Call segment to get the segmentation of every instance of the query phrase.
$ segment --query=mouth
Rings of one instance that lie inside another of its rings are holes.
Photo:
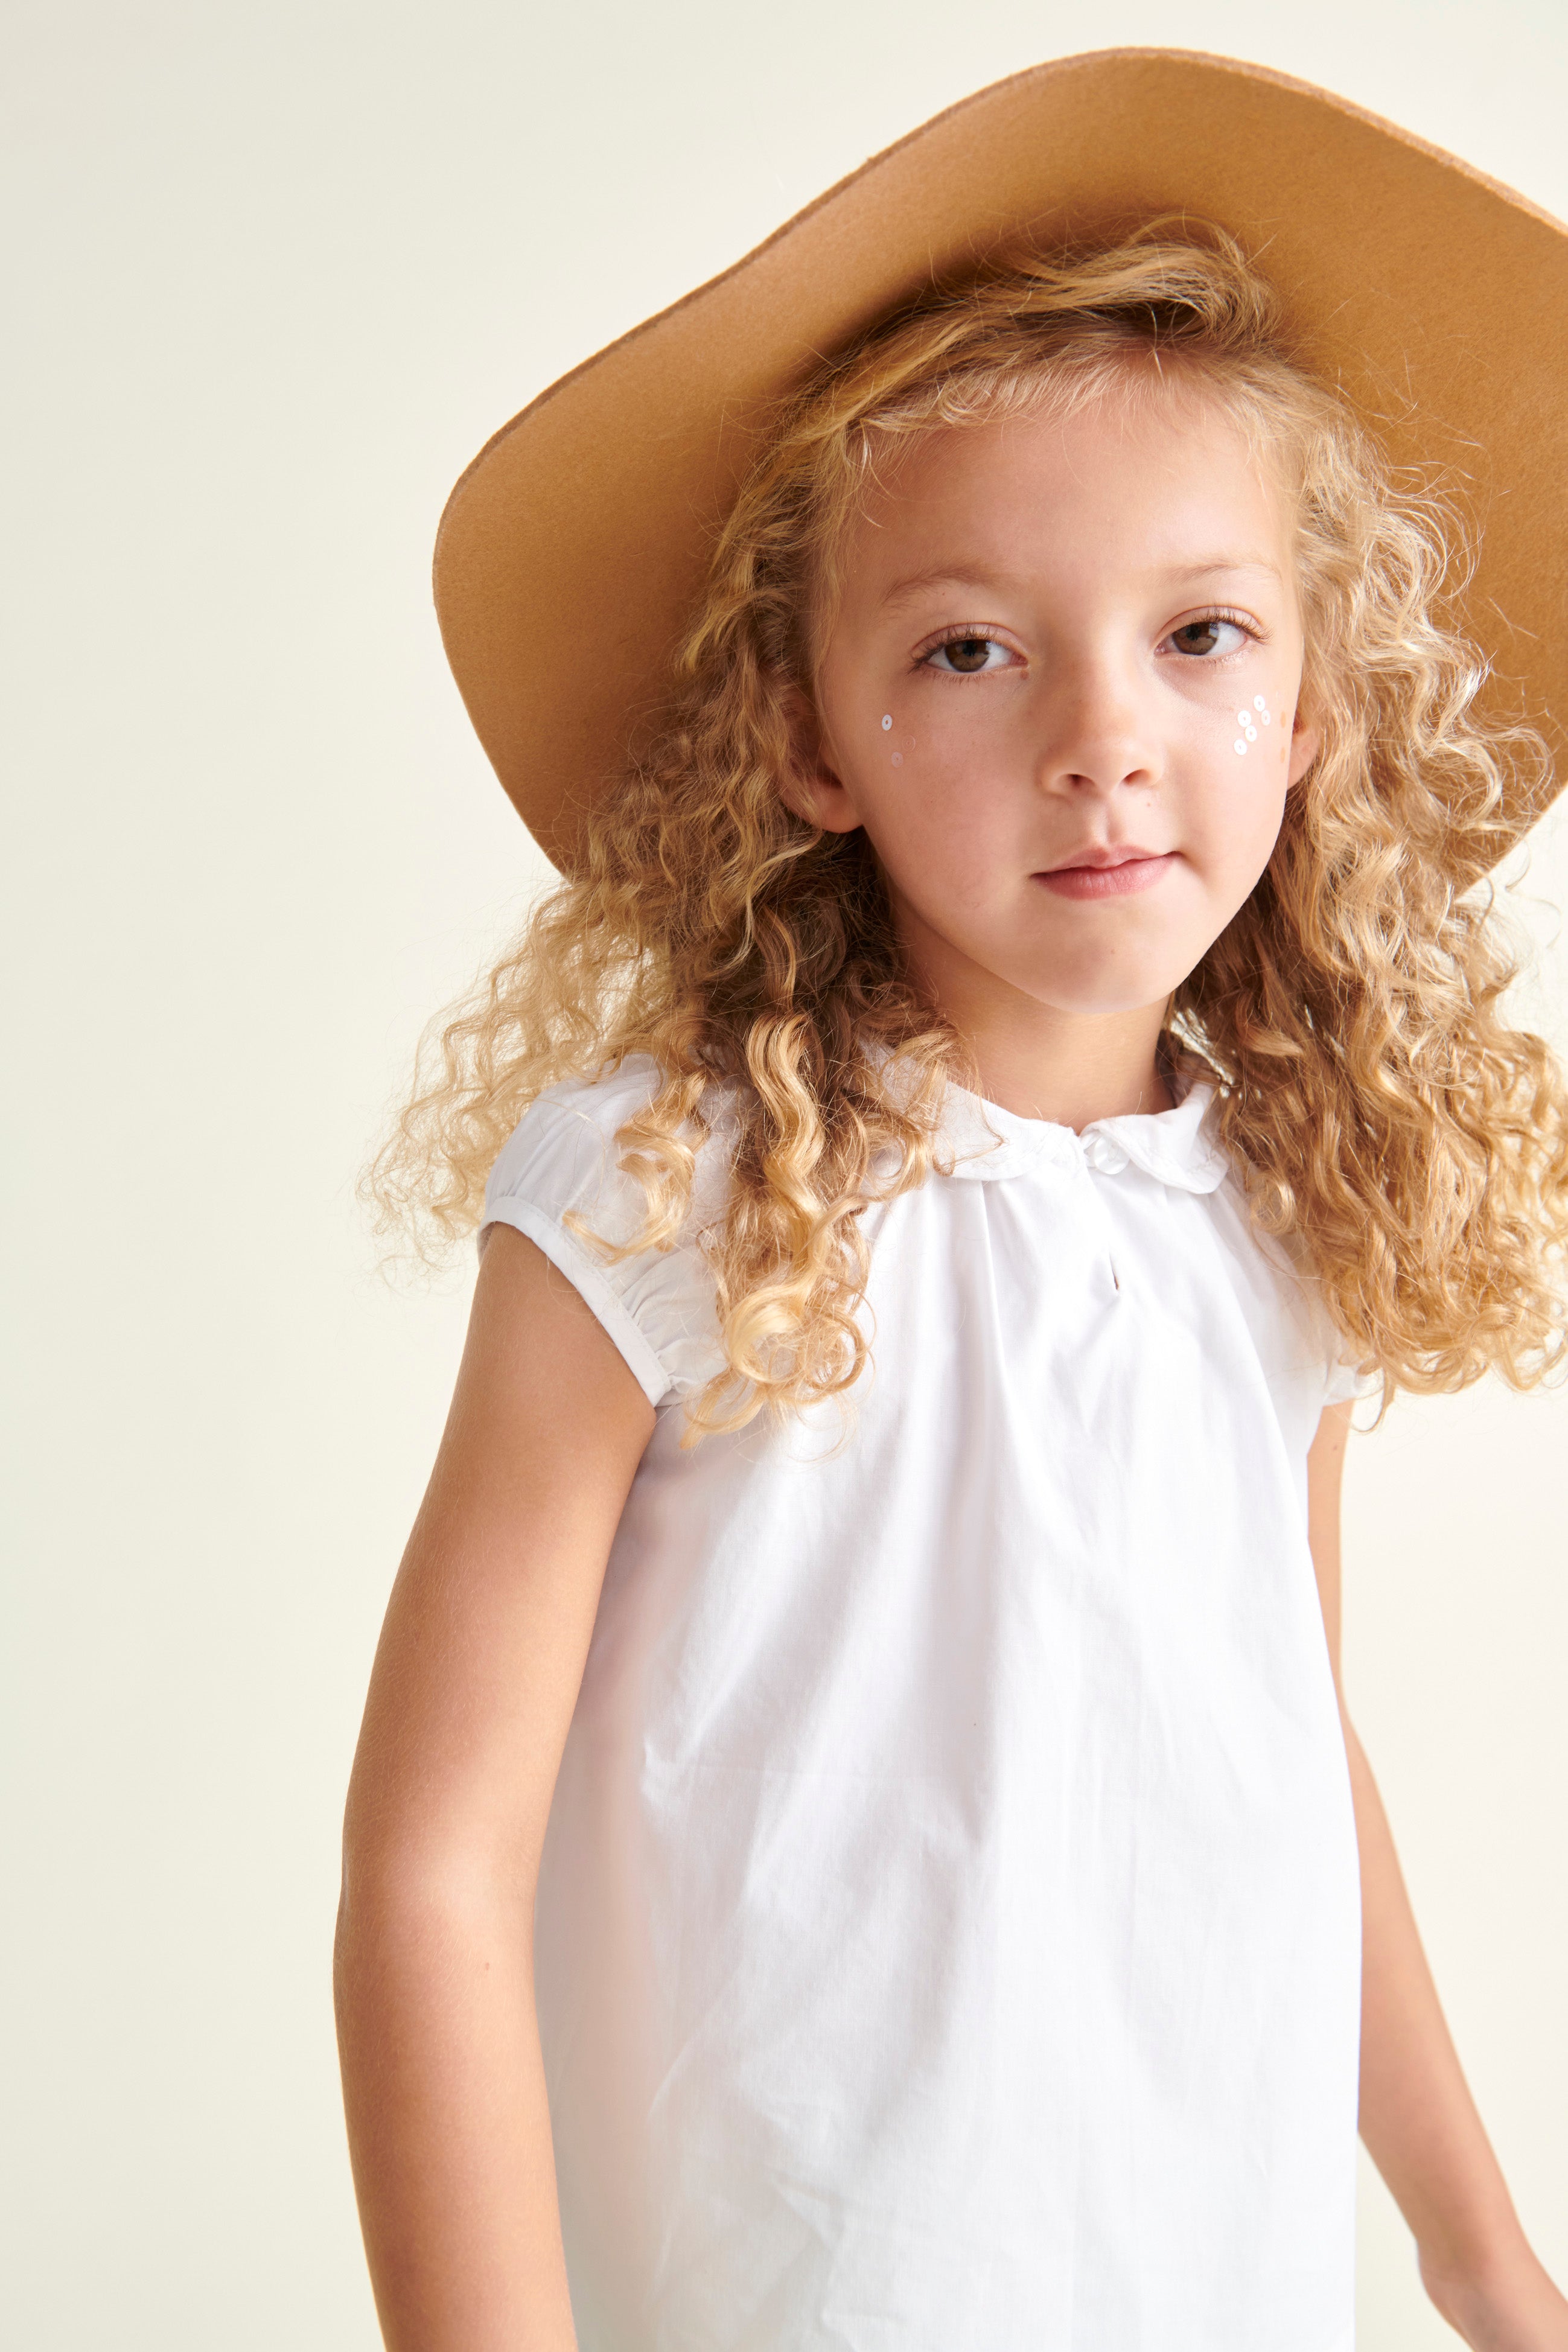
[[[1076,853],[1069,861],[1035,874],[1032,878],[1058,896],[1078,899],[1094,899],[1139,892],[1153,887],[1176,862],[1176,852],[1155,854],[1132,845],[1120,845],[1114,848],[1097,847]]]

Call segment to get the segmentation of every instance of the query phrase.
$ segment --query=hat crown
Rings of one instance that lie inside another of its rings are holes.
[[[935,281],[974,270],[1017,238],[1079,244],[1175,211],[1212,220],[1266,262],[1294,349],[1358,409],[1396,465],[1450,467],[1480,552],[1464,597],[1492,666],[1489,695],[1559,738],[1554,714],[1568,708],[1568,568],[1561,559],[1568,461],[1568,233],[1546,214],[1453,158],[1334,96],[1265,68],[1182,51],[1122,48],[1056,60],[981,90],[876,156],[728,270],[561,379],[491,439],[452,492],[437,541],[436,595],[444,640],[470,717],[506,789],[549,855],[571,866],[586,812],[623,766],[633,731],[658,709],[672,654],[696,605],[714,536],[779,400],[816,364]],[[592,687],[564,698],[543,648],[580,627],[597,649]],[[1544,803],[1510,806],[1508,829],[1521,832]]]

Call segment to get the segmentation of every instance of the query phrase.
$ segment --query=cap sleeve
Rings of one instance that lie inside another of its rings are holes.
[[[658,1083],[651,1065],[640,1056],[607,1079],[552,1088],[535,1100],[500,1153],[487,1185],[480,1238],[495,1223],[508,1223],[535,1244],[582,1296],[656,1407],[704,1384],[723,1364],[711,1276],[695,1239],[685,1233],[670,1246],[609,1260],[594,1246],[592,1234],[616,1244],[628,1239],[644,1221],[645,1197],[641,1184],[619,1169],[616,1131],[647,1103]],[[571,1214],[582,1217],[591,1233],[577,1233],[564,1222]]]
[[[1329,1360],[1323,1399],[1324,1408],[1354,1400],[1375,1391],[1378,1385],[1377,1374],[1361,1372],[1354,1360],[1338,1353],[1338,1337],[1336,1333],[1336,1347]]]

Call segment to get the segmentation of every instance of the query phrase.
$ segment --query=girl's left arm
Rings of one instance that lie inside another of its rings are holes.
[[[1417,1930],[1376,1781],[1344,1706],[1340,1658],[1341,1603],[1340,1496],[1352,1406],[1343,1403],[1325,1412],[1309,1457],[1310,1537],[1349,1760],[1359,1846],[1363,1911],[1363,1977],[1360,2135],[1415,2234],[1423,2284],[1437,2310],[1477,2352],[1568,2352],[1568,2305],[1529,2246],[1460,2066]]]

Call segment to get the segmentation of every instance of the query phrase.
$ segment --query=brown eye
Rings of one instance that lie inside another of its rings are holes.
[[[1218,642],[1218,635],[1221,625],[1216,619],[1209,618],[1184,625],[1172,633],[1172,641],[1184,654],[1201,655],[1211,653]]]
[[[1237,622],[1221,614],[1212,614],[1173,629],[1168,641],[1179,655],[1194,658],[1214,655],[1229,656],[1242,651],[1250,640],[1252,633]]]
[[[966,636],[948,641],[936,650],[951,668],[963,674],[974,674],[986,667],[994,639],[981,636]]]

